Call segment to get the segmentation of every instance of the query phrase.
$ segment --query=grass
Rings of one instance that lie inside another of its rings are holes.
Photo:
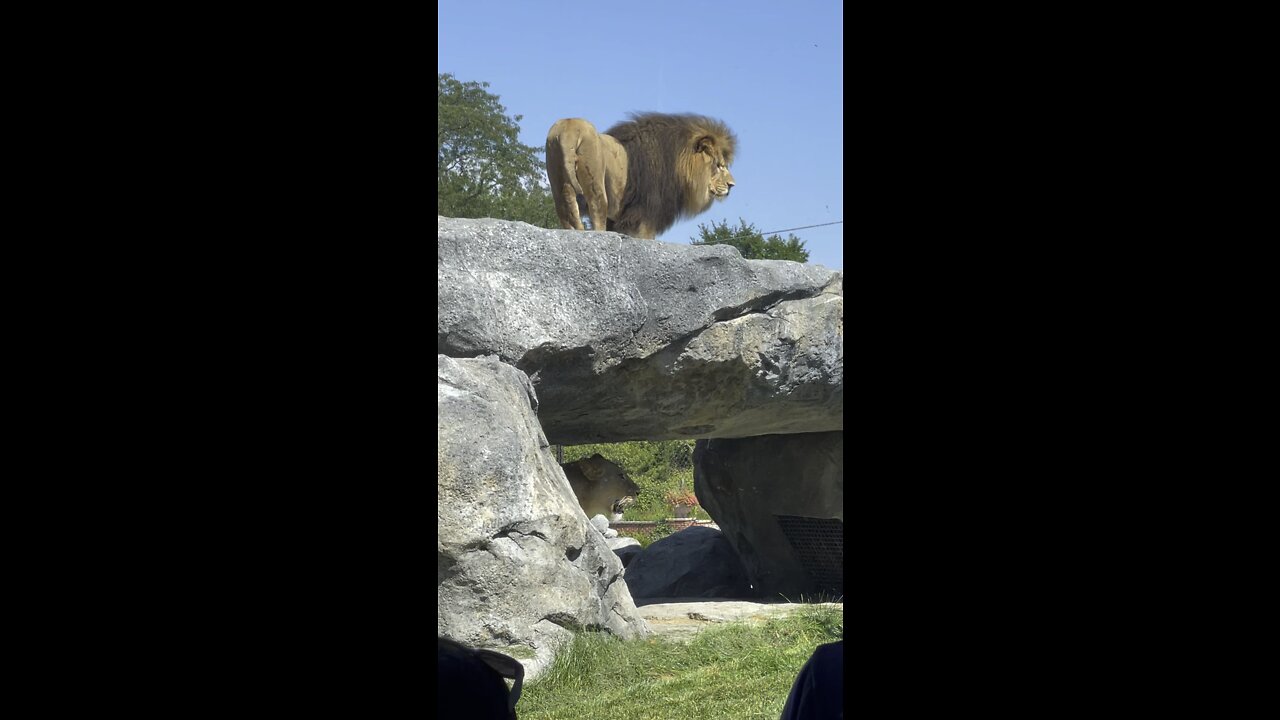
[[[642,548],[646,548],[653,543],[676,532],[673,527],[665,522],[660,522],[651,530],[645,531],[633,530],[629,530],[627,536],[631,537],[639,542]]]
[[[783,594],[779,593],[778,598],[789,603],[799,603],[803,604],[812,603],[843,603],[843,595],[825,591],[820,591],[810,596],[800,592],[797,599],[793,599]]]
[[[817,645],[843,638],[843,609],[813,607],[758,625],[742,623],[705,630],[687,643],[653,638],[625,642],[604,633],[580,633],[543,676],[525,686],[516,710],[521,720],[579,720],[604,717],[610,720],[777,719],[796,676]]]
[[[674,509],[669,505],[663,503],[656,505],[632,506],[623,511],[623,519],[631,521],[654,521],[674,518]],[[711,520],[710,515],[700,506],[693,506],[691,509],[690,518],[704,520]]]

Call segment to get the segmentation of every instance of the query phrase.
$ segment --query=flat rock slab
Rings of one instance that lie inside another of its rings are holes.
[[[461,359],[492,354],[525,373],[537,392],[537,416],[548,440],[555,444],[609,443],[636,440],[732,438],[769,434],[843,431],[843,273],[815,265],[779,260],[745,260],[735,247],[638,240],[615,233],[541,229],[521,222],[438,217],[438,354]]]
[[[652,602],[637,607],[638,614],[645,620],[651,633],[657,636],[684,642],[691,639],[703,630],[729,623],[740,623],[761,624],[771,618],[787,616],[803,608],[828,607],[843,610],[843,603],[765,603],[746,601],[681,601],[677,598],[669,602]]]

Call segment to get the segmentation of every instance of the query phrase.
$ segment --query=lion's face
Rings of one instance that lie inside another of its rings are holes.
[[[623,519],[625,510],[636,503],[636,499],[633,495],[628,495],[616,501],[612,507],[613,513],[610,521],[617,522]]]
[[[701,189],[705,188],[705,192],[701,194],[700,209],[705,209],[715,200],[727,198],[730,190],[736,183],[729,169],[729,160],[720,144],[713,137],[702,137],[695,143],[696,164],[700,166],[706,180]]]
[[[606,459],[597,453],[590,457],[562,465],[563,469],[573,491],[587,517],[591,518],[598,514],[618,520],[625,507],[633,503],[640,490],[621,467]]]
[[[718,198],[723,198],[728,196],[730,190],[736,183],[728,167],[721,158],[715,161],[715,165],[710,178],[710,187],[709,191],[712,196]]]

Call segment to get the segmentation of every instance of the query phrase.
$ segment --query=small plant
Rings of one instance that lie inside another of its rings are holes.
[[[651,534],[651,542],[656,542],[656,541],[671,535],[677,531],[669,523],[662,521],[655,526]]]
[[[668,490],[664,495],[664,500],[669,504],[673,506],[683,506],[693,508],[698,507],[699,503],[695,494],[691,491],[683,489],[676,489],[674,490]]]

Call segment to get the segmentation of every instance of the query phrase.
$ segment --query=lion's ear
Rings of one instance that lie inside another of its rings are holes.
[[[714,156],[715,145],[715,141],[713,137],[708,135],[698,138],[695,144],[695,148],[696,152],[704,152]]]
[[[603,476],[603,468],[597,462],[593,462],[594,457],[579,466],[585,477],[592,482],[598,482]]]

